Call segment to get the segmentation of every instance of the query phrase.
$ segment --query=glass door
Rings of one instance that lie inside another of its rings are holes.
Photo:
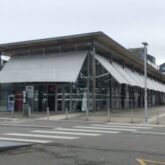
[[[57,102],[56,111],[64,111],[64,86],[62,85],[58,85],[56,91],[56,93],[57,97],[56,95],[57,99]]]
[[[55,85],[48,85],[48,105],[46,106],[48,106],[50,111],[55,111]]]
[[[69,111],[70,97],[70,86],[68,85],[58,85],[56,88],[56,111],[65,111],[65,108],[68,108]]]

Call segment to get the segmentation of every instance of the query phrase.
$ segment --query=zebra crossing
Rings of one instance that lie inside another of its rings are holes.
[[[74,140],[82,138],[91,138],[104,135],[107,134],[118,134],[124,132],[130,132],[132,133],[140,131],[144,132],[149,130],[153,128],[151,126],[139,125],[128,125],[120,124],[122,125],[116,124],[106,123],[104,124],[96,124],[84,125],[80,125],[68,127],[60,127],[49,129],[44,128],[34,129],[31,130],[26,132],[13,132],[5,133],[0,135],[0,140],[3,141],[13,141],[31,143],[49,143],[54,142],[57,140]]]

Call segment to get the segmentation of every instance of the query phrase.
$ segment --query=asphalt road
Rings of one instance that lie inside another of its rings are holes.
[[[0,152],[0,164],[11,165],[46,165],[44,164],[53,165],[122,165],[148,165],[165,164],[165,126],[155,127],[157,126],[128,125],[114,124],[71,121],[39,121],[31,123],[5,126],[3,125],[0,126],[0,140],[5,141],[21,141],[25,140],[25,142],[34,145],[8,150]]]

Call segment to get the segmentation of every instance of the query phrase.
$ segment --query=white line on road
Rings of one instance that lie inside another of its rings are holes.
[[[145,127],[131,126],[121,126],[117,125],[119,126],[111,125],[106,125],[96,124],[92,124],[92,126],[97,126],[101,127],[99,126],[103,127],[114,128],[121,128],[134,129],[151,129],[151,127]]]
[[[64,136],[54,136],[50,135],[36,134],[30,134],[16,133],[8,133],[4,135],[15,136],[32,137],[42,138],[46,138],[61,139],[65,139],[70,140],[77,139],[80,137],[76,137]]]
[[[72,128],[74,129],[66,128],[57,128],[54,130],[66,131],[70,131],[83,132],[89,132],[102,133],[114,134],[121,133],[117,131],[112,131],[98,130],[90,130],[84,129],[80,129]]]
[[[35,139],[36,140],[32,139],[28,139],[16,138],[12,138],[0,137],[0,140],[5,141],[12,141],[23,142],[36,143],[51,143],[52,141],[43,140],[39,140]]]
[[[131,129],[117,128],[109,128],[105,127],[107,128],[103,127],[99,127],[89,126],[73,126],[76,128],[90,129],[96,129],[109,130],[123,131],[134,131],[137,129]]]
[[[100,136],[101,134],[90,133],[86,133],[74,132],[70,132],[56,131],[55,130],[53,131],[37,130],[32,131],[30,132],[41,133],[54,134],[60,134],[73,135],[86,136]]]
[[[150,123],[147,124],[143,123],[135,124],[129,123],[131,124],[127,123],[106,123],[109,125],[113,125],[126,126],[134,126],[147,127],[147,126],[150,127],[165,127],[165,125],[158,125],[148,124]]]
[[[145,134],[156,135],[165,135],[165,133],[161,132],[149,132],[145,131],[147,132],[141,131],[133,131],[133,133]]]

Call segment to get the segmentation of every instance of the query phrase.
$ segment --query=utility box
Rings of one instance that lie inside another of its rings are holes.
[[[7,110],[10,112],[15,111],[15,96],[13,95],[9,95],[8,98],[8,105]]]
[[[26,103],[23,103],[23,116],[25,117],[29,117],[29,113],[30,115],[29,111],[30,105],[28,102],[24,102]]]

